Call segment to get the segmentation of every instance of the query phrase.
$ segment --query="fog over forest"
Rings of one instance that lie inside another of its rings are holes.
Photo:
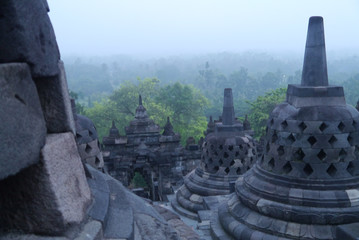
[[[49,0],[50,10],[50,17],[55,28],[60,51],[65,64],[70,91],[77,101],[79,112],[90,117],[98,127],[100,136],[106,135],[113,119],[118,122],[120,132],[133,117],[133,112],[136,107],[138,94],[144,95],[144,103],[151,117],[161,126],[165,123],[166,115],[173,117],[175,130],[185,137],[191,135],[198,139],[203,133],[209,116],[218,117],[222,112],[223,89],[229,87],[233,89],[236,115],[241,119],[247,114],[252,121],[258,138],[267,115],[273,106],[284,99],[287,84],[300,83],[308,21],[310,16],[319,15],[324,17],[329,80],[331,84],[343,84],[348,104],[355,105],[359,96],[359,30],[356,26],[359,21],[359,1],[317,1],[286,1],[282,0],[268,1],[261,0],[251,1],[218,0],[202,1],[172,1],[156,0],[152,1],[82,0],[73,1],[65,0],[61,1]],[[184,114],[180,108],[187,109]],[[194,104],[199,108],[194,110]],[[191,112],[186,108],[193,108]]]

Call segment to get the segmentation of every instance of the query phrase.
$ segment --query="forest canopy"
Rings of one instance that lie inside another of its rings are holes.
[[[222,112],[223,96],[223,89],[228,87],[233,89],[234,104],[236,116],[242,118],[247,115],[258,138],[264,131],[266,119],[275,105],[284,100],[287,84],[300,84],[302,62],[299,57],[287,56],[276,57],[263,53],[246,52],[241,54],[231,53],[212,54],[190,57],[173,57],[154,59],[140,60],[125,56],[117,56],[98,58],[65,58],[65,63],[69,85],[73,97],[77,98],[77,108],[80,112],[93,120],[99,132],[100,137],[107,135],[113,119],[123,135],[124,128],[134,117],[134,113],[138,103],[138,94],[142,95],[144,104],[150,117],[163,128],[168,115],[176,131],[181,134],[183,144],[188,136],[194,136],[197,140],[203,135],[209,116],[218,119]],[[347,103],[355,106],[359,96],[359,56],[347,56],[328,59],[328,74],[330,84],[342,85],[345,91]]]
[[[165,124],[168,116],[170,118],[175,132],[179,132],[182,137],[182,144],[188,137],[192,136],[198,140],[206,129],[207,123],[204,111],[209,105],[208,99],[201,94],[199,90],[190,85],[184,85],[180,83],[176,83],[163,86],[160,86],[160,81],[155,78],[146,78],[133,81],[127,81],[111,94],[98,102],[94,102],[93,107],[85,109],[84,114],[90,118],[95,123],[100,137],[106,136],[111,125],[113,119],[121,134],[125,135],[124,130],[125,126],[128,126],[130,121],[134,119],[136,109],[138,105],[138,98],[141,94],[144,107],[147,109],[147,114],[157,124],[162,128]]]

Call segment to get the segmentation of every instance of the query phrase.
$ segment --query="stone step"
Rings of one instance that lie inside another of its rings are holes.
[[[214,240],[235,240],[225,232],[222,227],[219,221],[218,214],[218,212],[217,211],[213,211],[213,213],[211,216],[210,225],[211,231],[211,235]]]
[[[175,195],[167,195],[167,196],[172,207],[175,211],[181,215],[182,215],[189,218],[197,221],[199,219],[197,214],[190,211],[184,208],[177,202],[176,197]]]

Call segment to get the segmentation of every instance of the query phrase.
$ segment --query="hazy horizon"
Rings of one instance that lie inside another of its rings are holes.
[[[263,0],[245,1],[228,0],[224,1],[215,0],[181,1],[155,0],[151,1],[139,0],[89,0],[63,1],[48,0],[50,8],[50,18],[54,27],[58,43],[62,56],[100,56],[123,55],[146,58],[150,57],[189,56],[225,52],[233,52],[238,53],[251,51],[278,54],[303,56],[309,16],[323,16],[324,20],[327,51],[329,55],[344,54],[359,55],[359,30],[356,26],[359,21],[359,1],[351,0],[343,1],[327,0],[309,1],[287,1],[283,0],[267,1]]]

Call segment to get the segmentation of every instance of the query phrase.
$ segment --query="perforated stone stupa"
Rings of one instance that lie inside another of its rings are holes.
[[[354,223],[355,228],[359,228],[359,170],[359,112],[350,105],[346,105],[343,88],[339,86],[328,85],[324,32],[322,17],[310,17],[308,30],[301,85],[288,85],[286,101],[277,106],[270,115],[267,125],[264,154],[254,167],[236,182],[236,193],[231,196],[230,200],[219,207],[218,216],[220,224],[225,231],[235,239],[350,239],[342,236],[343,229]],[[211,224],[216,225],[215,217]],[[214,233],[216,228],[212,227]]]
[[[203,197],[207,196],[222,195],[230,194],[231,190],[230,185],[242,174],[248,170],[256,160],[256,149],[252,137],[246,134],[243,129],[243,125],[235,119],[233,103],[232,89],[228,88],[224,90],[224,100],[222,117],[222,121],[215,124],[214,132],[209,133],[206,137],[203,144],[200,166],[186,176],[183,186],[177,191],[176,198],[172,203],[173,207],[179,206],[196,214],[199,210],[204,210]],[[195,218],[195,214],[191,216]]]

